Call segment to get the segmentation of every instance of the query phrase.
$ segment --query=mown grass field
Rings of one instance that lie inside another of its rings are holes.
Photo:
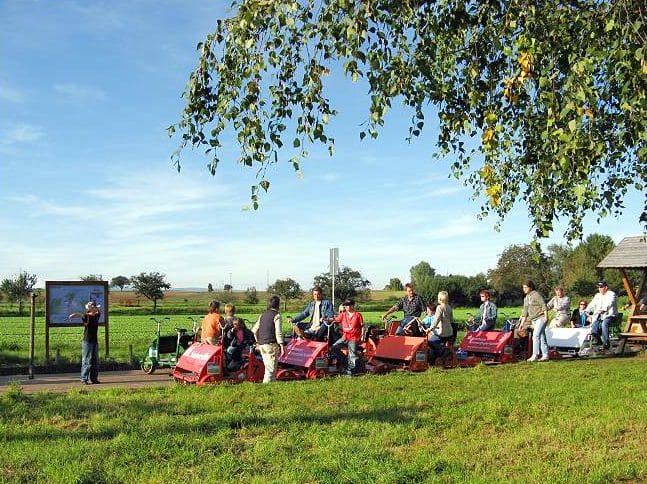
[[[89,392],[81,389],[65,394],[23,394],[17,386],[0,396],[0,481],[64,483],[251,482],[311,483],[500,482],[544,483],[549,482],[645,482],[647,478],[647,386],[644,379],[647,360],[644,354],[633,358],[507,365],[448,370],[433,369],[419,374],[402,373],[349,379],[335,378],[314,381],[196,387],[177,386],[138,390],[114,389]]]

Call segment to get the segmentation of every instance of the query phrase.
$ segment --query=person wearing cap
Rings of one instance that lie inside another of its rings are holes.
[[[598,292],[587,306],[586,312],[592,315],[593,322],[591,328],[591,334],[596,339],[599,345],[601,336],[603,348],[608,350],[610,346],[609,331],[609,326],[613,321],[617,314],[617,298],[615,292],[609,290],[608,285],[606,281],[597,282]]]
[[[522,285],[522,290],[525,294],[522,312],[519,322],[520,327],[526,330],[532,325],[533,331],[533,354],[527,361],[531,362],[540,361],[549,361],[547,337],[546,339],[547,313],[547,306],[543,298],[535,289],[535,283],[531,280],[525,280]]]
[[[98,377],[99,367],[98,363],[99,359],[98,352],[98,328],[100,316],[100,306],[93,301],[89,301],[85,306],[85,313],[73,313],[68,316],[68,319],[77,318],[81,318],[84,328],[82,343],[81,370],[81,384],[85,385],[94,384],[100,384]]]
[[[337,340],[331,347],[331,352],[345,370],[347,375],[351,376],[356,373],[358,353],[358,348],[361,342],[361,338],[363,323],[363,315],[355,310],[355,301],[349,298],[343,302],[344,310],[335,318],[335,322],[340,323],[342,331],[342,337]],[[345,356],[341,350],[343,348],[348,348],[348,357]]]

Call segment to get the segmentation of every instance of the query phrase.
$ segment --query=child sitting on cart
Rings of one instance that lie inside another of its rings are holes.
[[[363,321],[363,315],[355,310],[355,301],[352,299],[346,299],[343,304],[345,310],[335,318],[335,322],[341,323],[342,337],[337,340],[331,347],[331,352],[341,366],[345,371],[346,375],[352,376],[357,370],[358,349],[361,342]],[[348,358],[342,353],[342,348],[348,348]]]
[[[239,369],[243,362],[243,352],[248,352],[250,347],[254,344],[254,338],[253,334],[246,326],[244,320],[236,316],[232,320],[232,326],[228,331],[224,339],[228,345],[225,350],[228,371],[234,371]]]

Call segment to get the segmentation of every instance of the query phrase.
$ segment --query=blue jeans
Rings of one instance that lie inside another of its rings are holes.
[[[404,329],[409,322],[414,319],[414,316],[407,316],[403,318],[403,319],[400,323],[395,333],[395,335],[400,336],[404,335]]]
[[[609,316],[602,319],[600,317],[594,321],[591,327],[591,333],[599,336],[601,332],[601,335],[604,348],[609,348],[610,344],[609,331],[609,326],[615,316]],[[599,330],[601,325],[601,331]]]
[[[533,321],[533,357],[538,357],[541,349],[541,353],[543,357],[548,357],[548,347],[546,335],[547,321],[545,318],[541,317]]]
[[[94,382],[98,380],[98,343],[91,343],[86,341],[82,341],[81,375],[81,381],[90,381]]]
[[[488,324],[484,319],[478,328],[477,331],[490,331],[494,329],[495,325],[496,322],[494,321],[489,322]]]
[[[430,364],[433,364],[435,359],[443,354],[444,350],[444,342],[442,338],[434,331],[433,331],[428,338],[429,358]]]
[[[315,331],[311,330],[309,322],[300,322],[296,324],[300,329],[304,331],[305,335],[310,339],[317,341],[325,341],[328,335],[329,329],[327,325],[322,323],[319,328]],[[331,334],[335,333],[334,332],[334,328],[330,328]]]
[[[342,337],[337,340],[333,345],[331,349],[332,354],[346,369],[346,374],[352,374],[356,371],[358,341],[349,341]],[[348,347],[348,358],[342,353],[341,348]]]

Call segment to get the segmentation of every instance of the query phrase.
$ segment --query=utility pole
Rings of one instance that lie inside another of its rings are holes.
[[[332,285],[332,303],[334,309],[335,307],[335,277],[337,273],[338,275],[339,269],[339,248],[330,248],[330,270]]]

